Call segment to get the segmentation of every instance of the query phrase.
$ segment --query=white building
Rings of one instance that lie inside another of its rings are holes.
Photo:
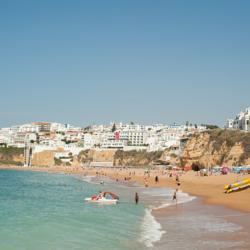
[[[234,118],[236,119],[228,119],[226,124],[226,128],[240,129],[241,130],[246,131],[250,131],[250,107],[249,107],[244,111],[246,112],[241,112]]]
[[[7,144],[7,145],[11,143],[11,138],[12,132],[10,128],[4,128],[0,129],[0,143],[3,144]]]
[[[83,136],[83,142],[84,148],[89,149],[93,148],[96,143],[95,136],[93,136],[93,135],[89,133],[85,133]]]
[[[229,129],[233,129],[234,125],[234,119],[227,119],[226,124],[226,126],[225,127]]]
[[[121,140],[106,140],[102,142],[101,147],[104,148],[114,148],[123,149],[126,145],[125,141]]]
[[[36,125],[32,123],[28,124],[25,124],[20,126],[19,128],[19,132],[28,133],[32,132],[33,133],[38,133],[39,131],[39,126]]]
[[[32,133],[38,135],[35,144],[38,146],[52,148],[61,148],[72,151],[72,148],[80,148],[78,150],[96,148],[116,148],[125,150],[134,149],[138,150],[145,149],[152,151],[163,150],[174,145],[178,145],[180,140],[184,135],[191,134],[205,128],[198,126],[189,126],[173,124],[169,126],[162,124],[147,125],[115,123],[116,130],[112,132],[114,123],[110,123],[109,125],[94,125],[87,128],[83,129],[66,124],[43,122],[34,122],[36,123],[25,124],[23,125],[0,129],[0,143],[15,146],[24,146],[26,136]],[[237,123],[239,127],[249,127],[249,109],[246,116],[245,112],[238,118],[239,122]]]
[[[128,145],[133,146],[142,146],[146,144],[146,141],[148,136],[148,132],[144,130],[129,130],[128,133]]]

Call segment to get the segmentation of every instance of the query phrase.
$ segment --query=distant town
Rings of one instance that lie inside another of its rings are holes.
[[[126,150],[140,149],[144,149],[148,151],[154,151],[163,150],[174,145],[178,146],[180,138],[191,134],[198,131],[202,131],[206,129],[206,126],[198,126],[187,123],[186,125],[179,125],[175,124],[169,125],[158,124],[150,125],[114,123],[113,122],[108,125],[94,125],[83,128],[70,125],[53,122],[34,122],[26,124],[0,129],[0,145],[5,146],[9,146],[22,148],[26,146],[26,144],[34,144],[36,150],[52,150],[56,148],[63,148],[72,152],[75,153],[84,149],[94,149],[92,148],[105,149],[110,148]]]
[[[127,124],[113,122],[107,125],[93,125],[83,128],[55,122],[33,122],[31,123],[9,127],[0,129],[0,146],[5,147],[9,147],[24,148],[28,160],[30,154],[51,150],[60,150],[54,157],[65,161],[69,160],[73,156],[84,150],[94,149],[98,150],[113,149],[119,149],[124,151],[139,150],[144,150],[149,152],[154,151],[162,151],[171,147],[180,148],[182,139],[190,136],[195,133],[201,132],[212,127],[205,125],[198,125],[187,122],[183,125],[174,124],[170,125],[159,124],[147,125],[136,124],[132,122]],[[229,129],[238,129],[246,131],[250,131],[250,108],[247,108],[245,112],[241,112],[236,118],[227,120],[225,127]],[[27,163],[29,166],[29,159]]]

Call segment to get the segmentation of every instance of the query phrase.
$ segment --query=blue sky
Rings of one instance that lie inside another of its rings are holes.
[[[111,121],[131,121],[145,123],[159,122],[164,123],[184,123],[188,120],[194,123],[214,123],[223,125],[226,118],[233,116],[250,105],[250,1],[212,1],[152,1],[147,0],[119,1],[115,0],[71,1],[56,0],[28,1],[0,1],[0,84],[1,90],[0,107],[0,127],[34,121],[55,121],[83,126],[95,123],[107,123]]]

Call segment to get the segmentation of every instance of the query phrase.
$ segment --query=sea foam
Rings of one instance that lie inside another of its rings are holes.
[[[158,223],[152,214],[152,209],[147,209],[145,210],[145,214],[141,227],[142,231],[141,236],[139,240],[142,243],[147,247],[153,247],[153,243],[154,243],[160,240],[165,231],[163,231],[160,223]]]
[[[147,209],[145,211],[145,215],[142,222],[141,227],[141,236],[139,240],[142,244],[143,243],[146,247],[151,248],[153,247],[155,242],[160,241],[161,238],[164,233],[166,233],[162,228],[161,224],[158,222],[152,214],[152,210],[155,210],[167,207],[172,205],[176,205],[176,203],[172,201],[172,195],[173,191],[172,189],[160,188],[156,188],[154,189],[150,189],[144,190],[143,194],[154,198],[156,201],[149,205]],[[195,199],[196,198],[195,196],[191,196],[186,193],[179,191],[177,194],[178,201],[177,204],[180,204],[189,202]]]
[[[181,204],[185,203],[190,202],[196,198],[195,196],[190,196],[189,194],[181,192],[180,190],[177,194],[177,205],[180,204]],[[161,209],[172,205],[176,205],[175,201],[169,200],[166,201],[168,202],[164,202],[160,205],[155,208],[156,209]]]

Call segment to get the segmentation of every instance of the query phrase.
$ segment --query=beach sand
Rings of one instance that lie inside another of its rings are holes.
[[[213,176],[198,176],[196,172],[190,171],[179,175],[180,185],[179,190],[194,196],[199,197],[191,202],[175,205],[153,210],[152,213],[155,218],[160,224],[165,233],[160,241],[156,242],[153,249],[157,250],[170,249],[202,249],[206,250],[213,249],[249,249],[250,241],[250,226],[248,222],[250,214],[250,188],[245,190],[229,194],[225,194],[223,189],[224,185],[250,178],[250,175],[242,175],[233,174]],[[174,189],[177,187],[175,173],[169,178],[169,174],[159,170],[151,170],[145,173],[145,169],[131,168],[93,168],[71,167],[19,167],[5,166],[0,168],[5,169],[39,171],[73,174],[77,174],[89,176],[97,176],[101,180],[107,177],[112,179],[121,184],[130,185],[137,183],[144,186],[164,188],[169,187]],[[159,182],[155,183],[155,176],[158,176]],[[198,217],[194,222],[189,219]],[[183,238],[183,243],[178,240]],[[221,248],[216,248],[218,243]],[[188,228],[184,227],[188,224]]]
[[[171,206],[164,210],[155,210],[153,214],[158,222],[162,225],[162,229],[165,233],[160,241],[155,244],[155,249],[159,250],[168,249],[200,249],[204,250],[217,249],[227,249],[248,250],[250,245],[250,226],[249,222],[250,214],[248,213],[241,212],[222,206],[205,204],[202,198],[198,198],[190,202],[175,206]]]
[[[179,188],[184,192],[192,195],[204,197],[204,202],[210,204],[223,205],[239,211],[250,213],[250,188],[241,191],[228,194],[225,194],[223,187],[228,184],[245,179],[250,179],[250,175],[238,175],[233,173],[226,175],[198,176],[196,172],[190,171],[179,175],[180,182],[181,184]],[[127,182],[136,182],[142,185],[147,185],[150,187],[166,187],[177,188],[175,173],[172,177],[168,177],[168,175],[161,170],[150,170],[150,173],[145,173],[145,169],[131,168],[100,168],[64,167],[26,167],[0,166],[0,168],[9,169],[27,170],[38,171],[59,172],[75,174],[81,174],[95,176],[106,176],[118,181],[124,181],[126,177]],[[155,184],[155,176],[158,176],[159,182]]]

